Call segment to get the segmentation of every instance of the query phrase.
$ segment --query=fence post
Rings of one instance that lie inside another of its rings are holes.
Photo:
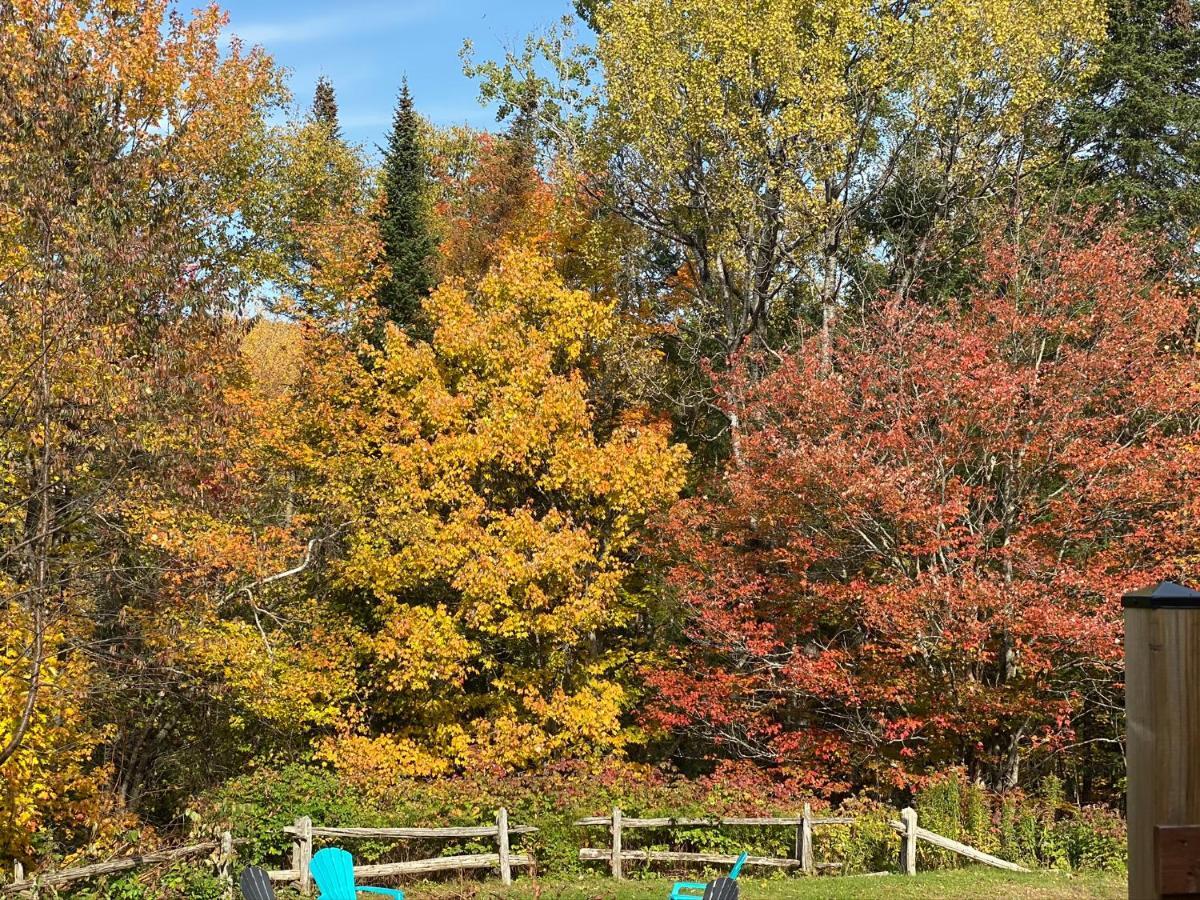
[[[798,858],[801,862],[801,868],[807,875],[815,875],[815,866],[813,856],[813,831],[811,805],[806,802],[803,807],[802,823],[799,828],[799,841],[800,845]]]
[[[622,814],[619,807],[614,807],[612,811],[611,828],[612,841],[611,862],[612,877],[616,880],[622,880]]]
[[[500,808],[497,812],[497,835],[499,851],[499,866],[502,885],[511,885],[512,882],[508,825],[508,814],[506,808]]]
[[[24,881],[25,876],[23,864],[18,860],[13,860],[13,879],[14,883],[18,883]]]
[[[301,894],[308,895],[311,891],[311,874],[309,868],[312,857],[312,823],[311,818],[306,816],[295,820],[295,840],[293,846],[293,869],[298,870],[298,886]]]
[[[233,841],[231,832],[227,830],[221,833],[217,869],[218,878],[222,884],[223,896],[228,900],[233,900],[233,877],[232,873],[233,863]]]
[[[917,832],[917,813],[910,806],[901,811],[900,815],[904,828],[902,840],[900,859],[900,865],[903,875],[915,875],[917,870],[916,848]]]

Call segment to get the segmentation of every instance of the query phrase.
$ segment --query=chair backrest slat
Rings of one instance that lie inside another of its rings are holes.
[[[244,870],[239,880],[239,884],[245,900],[276,900],[275,894],[268,875],[261,867],[252,866]]]
[[[739,894],[739,885],[733,877],[720,877],[706,885],[703,900],[738,900]]]
[[[356,894],[353,870],[353,858],[349,852],[341,848],[330,847],[321,850],[313,856],[310,866],[310,870],[320,891],[320,900],[356,900]]]

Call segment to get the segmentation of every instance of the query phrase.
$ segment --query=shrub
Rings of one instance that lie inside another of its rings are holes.
[[[195,864],[179,864],[162,871],[149,871],[132,873],[111,879],[101,879],[66,894],[75,900],[223,900],[224,896],[222,886],[210,867],[205,867]]]
[[[1052,831],[1057,846],[1062,849],[1062,857],[1071,869],[1094,869],[1117,872],[1125,872],[1127,864],[1127,851],[1125,823],[1111,810],[1101,807],[1086,807],[1078,810],[1072,810],[1070,814],[1054,823]]]
[[[772,783],[753,770],[732,765],[706,778],[683,779],[662,768],[635,765],[603,766],[561,762],[535,774],[511,776],[488,772],[428,781],[409,780],[375,787],[370,796],[325,769],[298,765],[258,771],[233,780],[195,805],[190,815],[196,830],[209,834],[228,827],[247,843],[239,844],[239,867],[251,863],[274,867],[288,864],[292,838],[282,830],[303,814],[324,825],[395,826],[471,825],[491,821],[498,806],[507,807],[511,824],[536,825],[538,832],[514,838],[514,850],[533,853],[540,874],[558,878],[605,871],[605,863],[579,861],[580,846],[608,847],[607,828],[575,826],[578,817],[607,815],[615,804],[629,817],[758,816],[797,815],[807,799],[817,815],[852,816],[854,825],[816,828],[813,854],[818,861],[840,862],[846,874],[895,870],[900,842],[890,823],[897,818],[897,806],[864,796],[845,798],[837,807],[815,801],[805,791]],[[928,782],[912,799],[923,827],[1027,866],[1119,870],[1125,866],[1124,824],[1116,812],[1095,806],[1079,810],[1063,803],[1061,783],[1048,779],[1037,793],[989,794],[957,771]],[[791,857],[794,851],[796,828],[778,827],[628,829],[624,835],[625,848]],[[75,900],[209,899],[219,895],[209,862],[173,868],[162,874],[142,873],[76,890]],[[495,852],[491,839],[452,841],[354,841],[346,845],[363,862],[401,860],[468,852]],[[703,871],[683,863],[673,868],[659,864],[626,864],[631,878],[684,874],[699,880],[725,867]],[[919,842],[921,869],[955,867],[964,860]]]
[[[1062,782],[1051,775],[1042,781],[1036,794],[1029,795],[1017,789],[992,796],[957,771],[929,783],[915,798],[920,824],[927,829],[971,845],[979,849],[1028,866],[1068,870],[1085,869],[1124,870],[1126,855],[1125,824],[1117,812],[1103,807],[1076,808],[1064,802]],[[964,861],[953,854],[930,847],[919,847],[919,865],[923,868],[940,868],[958,866]]]

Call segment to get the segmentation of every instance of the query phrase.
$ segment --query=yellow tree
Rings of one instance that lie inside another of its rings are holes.
[[[28,848],[32,831],[62,819],[92,825],[86,782],[110,781],[117,798],[139,805],[177,776],[180,789],[219,757],[233,708],[280,723],[270,676],[297,656],[294,646],[266,640],[275,620],[261,621],[262,575],[288,569],[300,554],[286,522],[259,499],[251,436],[236,392],[244,386],[236,306],[252,287],[245,276],[256,264],[244,217],[265,148],[265,114],[282,99],[278,73],[263,52],[225,44],[223,15],[213,6],[184,19],[164,0],[107,3],[18,0],[0,5],[0,343],[0,774],[7,788],[0,809],[0,846],[17,853]],[[303,704],[302,722],[320,719],[323,689]],[[101,769],[82,766],[87,758],[107,760]]]
[[[311,352],[300,431],[307,449],[313,498],[342,542],[331,572],[360,628],[369,701],[326,752],[348,773],[426,774],[476,764],[528,766],[556,756],[619,752],[630,738],[621,718],[630,705],[628,633],[644,606],[630,576],[642,522],[681,488],[684,454],[663,431],[635,414],[601,434],[588,403],[585,372],[599,342],[613,326],[613,306],[589,293],[564,287],[549,257],[529,239],[502,247],[492,268],[473,285],[449,278],[424,303],[433,338],[421,343],[390,327],[383,345],[364,359],[337,334]]]
[[[369,233],[360,226],[367,216],[373,191],[369,170],[359,149],[343,141],[328,123],[314,117],[269,129],[263,136],[263,150],[254,168],[252,186],[241,211],[254,237],[252,259],[256,274],[272,283],[274,290],[264,300],[277,313],[320,320],[333,327],[344,327],[355,320],[360,300],[332,294],[315,269],[339,263],[324,254],[332,239],[335,243]]]
[[[483,77],[481,95],[515,108],[536,84],[540,134],[590,178],[594,193],[644,229],[652,249],[665,249],[679,271],[665,294],[675,306],[662,311],[672,354],[683,362],[694,394],[681,402],[694,407],[705,394],[702,359],[724,366],[743,346],[773,349],[811,328],[821,333],[825,368],[831,367],[833,324],[849,298],[870,302],[880,286],[909,292],[941,235],[977,213],[982,200],[1019,193],[1022,173],[1038,163],[1036,147],[1086,70],[1089,48],[1104,37],[1102,2],[1055,3],[1044,0],[927,0],[883,4],[869,0],[603,0],[588,7],[596,45],[573,48],[561,32],[533,40],[502,64],[468,65],[468,71]],[[736,454],[740,402],[709,393],[699,426],[709,435],[730,433]],[[887,202],[902,209],[903,226],[888,234],[878,221]],[[890,269],[884,285],[875,272]]]
[[[969,180],[991,183],[1021,165],[1022,135],[1069,93],[1082,69],[1086,45],[1102,38],[1103,6],[1093,0],[1068,4],[1029,0],[998,4],[985,0],[939,0],[882,6],[867,0],[614,0],[598,12],[598,54],[605,76],[600,131],[608,141],[602,152],[628,176],[615,181],[626,205],[644,221],[664,223],[686,248],[699,286],[721,321],[715,326],[728,353],[748,335],[763,335],[771,304],[790,283],[807,283],[820,303],[825,335],[847,274],[841,265],[853,248],[862,211],[889,182],[913,141],[940,146],[949,191],[966,189]]]

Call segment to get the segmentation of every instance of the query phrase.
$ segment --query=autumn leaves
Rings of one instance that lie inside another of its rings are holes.
[[[587,6],[596,39],[573,47],[551,34],[502,64],[471,67],[511,120],[499,134],[433,127],[405,89],[381,161],[342,137],[332,84],[321,84],[316,109],[272,126],[283,82],[263,51],[223,46],[218,12],[173,18],[159,0],[100,5],[19,0],[0,12],[0,746],[10,745],[0,806],[0,852],[28,853],[37,835],[104,843],[134,814],[166,822],[215,780],[261,762],[324,765],[363,787],[466,770],[522,771],[562,759],[641,757],[693,767],[736,757],[813,790],[902,789],[950,765],[1001,788],[1020,783],[1032,760],[1104,799],[1116,788],[1119,699],[1116,617],[1105,601],[1130,579],[1186,571],[1196,557],[1188,491],[1198,414],[1188,265],[1128,225],[1071,209],[1090,163],[1063,130],[1107,59],[1104,12],[1095,4],[954,0],[890,7],[854,2],[614,0]]]

